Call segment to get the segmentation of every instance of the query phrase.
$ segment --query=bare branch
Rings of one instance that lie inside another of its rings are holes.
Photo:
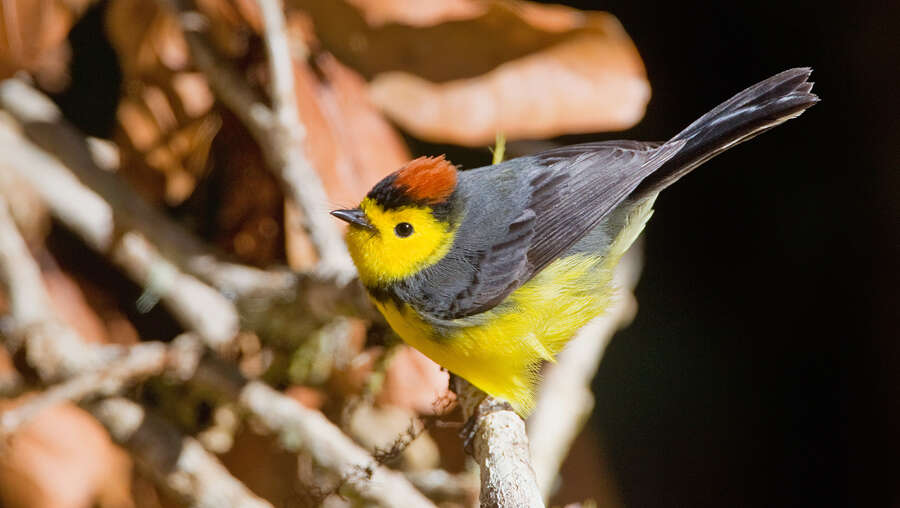
[[[450,502],[467,506],[472,506],[478,497],[478,474],[473,470],[454,474],[441,469],[422,471],[411,471],[406,473],[406,477],[410,480],[417,489],[426,494],[429,498],[439,502]]]
[[[161,373],[167,366],[167,346],[161,343],[147,342],[130,347],[125,354],[108,368],[101,371],[86,373],[54,386],[16,407],[0,414],[0,440],[13,434],[19,428],[41,412],[57,404],[68,401],[77,403],[85,399],[113,395],[144,378]]]
[[[44,287],[40,272],[8,211],[5,199],[0,196],[0,280],[7,292],[10,302],[10,315],[13,325],[10,330],[8,347],[12,352],[26,346],[26,357],[29,363],[39,359],[35,367],[41,377],[52,381],[66,378],[77,372],[99,368],[119,353],[111,351],[85,353],[80,350],[81,340],[74,333],[56,322],[50,311],[50,300]]]
[[[34,149],[21,156],[23,161],[38,162],[39,174],[27,175],[32,182],[54,184],[38,190],[57,218],[98,251],[105,252],[114,240],[116,230],[140,229],[155,246],[184,270],[208,281],[224,292],[239,295],[253,293],[268,287],[285,288],[293,282],[289,273],[268,272],[219,260],[202,242],[147,203],[115,174],[108,161],[101,166],[97,161],[102,158],[110,159],[109,155],[98,153],[98,144],[87,140],[64,120],[58,108],[44,95],[20,80],[10,79],[0,83],[0,107],[14,117],[18,124],[11,129],[11,140],[17,142],[24,137],[30,141]]]
[[[594,396],[590,387],[606,346],[616,331],[633,319],[637,306],[632,291],[637,281],[641,267],[640,245],[635,245],[623,258],[616,270],[613,283],[619,290],[619,294],[604,315],[594,320],[581,330],[557,357],[557,363],[548,365],[539,388],[536,410],[529,418],[527,427],[532,451],[532,463],[544,500],[551,496],[557,473],[567,455],[572,443],[589,417],[594,406]]]
[[[432,503],[420,493],[400,474],[378,464],[370,454],[356,444],[320,412],[303,407],[296,401],[261,382],[245,380],[234,367],[208,356],[201,362],[193,381],[217,394],[227,400],[237,400],[240,406],[273,433],[278,435],[282,446],[289,451],[306,453],[319,467],[338,474],[346,488],[363,499],[379,506],[394,507],[434,507]]]
[[[151,416],[138,404],[123,398],[110,398],[88,405],[87,409],[107,428],[114,440],[125,447],[136,459],[137,465],[150,474],[155,481],[187,505],[199,508],[237,507],[244,508],[272,508],[269,503],[259,498],[232,476],[222,464],[193,438],[183,436],[178,429],[161,419]]]
[[[264,23],[264,40],[268,54],[271,79],[272,110],[265,105],[229,63],[220,58],[197,28],[201,23],[195,22],[200,15],[187,9],[182,0],[159,0],[178,14],[194,63],[206,76],[215,93],[242,121],[260,147],[269,168],[279,180],[286,196],[300,208],[307,229],[319,255],[318,273],[328,278],[336,278],[341,286],[354,278],[355,272],[338,229],[328,214],[327,197],[323,185],[305,153],[305,129],[298,116],[293,78],[293,67],[284,26],[284,17],[281,2],[277,0],[258,0]]]
[[[543,507],[544,503],[530,463],[530,452],[524,422],[513,410],[508,403],[490,397],[460,377],[452,376],[453,390],[457,393],[466,423],[467,450],[481,467],[481,506],[485,508],[516,507]]]
[[[294,69],[286,33],[282,0],[257,0],[263,19],[263,37],[268,56],[271,84],[270,88],[275,120],[273,142],[277,142],[277,152],[284,161],[272,167],[287,190],[287,194],[293,202],[299,205],[307,228],[320,256],[320,270],[347,281],[355,273],[337,228],[327,212],[327,196],[323,185],[305,153],[306,130],[299,118],[294,83]]]
[[[230,474],[217,460],[192,439],[182,437],[178,431],[162,421],[146,418],[141,406],[123,399],[111,399],[92,405],[89,409],[107,428],[115,439],[127,447],[139,464],[146,468],[161,485],[179,496],[189,505],[207,507],[230,506],[265,507],[271,506],[255,496]],[[5,200],[0,197],[0,281],[6,288],[13,307],[11,328],[14,335],[27,337],[20,342],[27,348],[26,355],[30,364],[41,374],[48,372],[69,377],[81,374],[89,376],[101,368],[93,360],[102,357],[112,360],[122,358],[122,348],[111,346],[94,346],[84,343],[76,333],[54,320],[39,269],[27,249],[9,214]],[[86,393],[91,387],[87,376],[81,381],[59,387],[60,393],[49,398]],[[40,364],[49,360],[50,368]],[[41,330],[36,336],[34,329]]]
[[[331,320],[336,313],[375,317],[364,291],[358,282],[345,283],[309,274],[294,274],[286,270],[262,270],[222,260],[182,227],[149,205],[115,174],[97,166],[84,138],[65,122],[56,106],[40,93],[18,80],[8,80],[0,84],[0,107],[10,113],[18,122],[17,128],[0,126],[0,146],[16,145],[23,153],[7,150],[0,154],[0,169],[14,169],[35,187],[56,217],[90,245],[106,254],[117,233],[139,232],[144,240],[130,243],[145,243],[143,254],[131,251],[133,255],[162,261],[153,265],[155,273],[165,273],[173,264],[181,271],[206,281],[223,293],[235,298],[248,325],[253,328],[273,322],[271,312],[288,315],[293,322],[310,321],[313,328]],[[215,337],[228,335],[233,319],[227,316],[208,324],[217,327],[210,331]],[[180,292],[189,303],[194,301],[195,291]],[[185,328],[202,331],[202,321]],[[180,295],[165,295],[164,302]],[[221,301],[219,297],[206,295],[208,299]],[[145,284],[146,279],[135,278],[138,283]],[[229,73],[223,70],[220,80]],[[186,307],[173,304],[173,309]],[[223,305],[221,312],[230,313]]]
[[[79,176],[93,177],[98,188],[110,188],[117,177],[96,167],[84,140],[69,130],[56,128],[60,113],[47,99],[16,80],[8,80],[0,84],[0,106],[25,120],[22,124],[35,136],[68,148],[69,167],[63,165],[60,160],[49,155],[7,123],[0,123],[0,170],[18,172],[45,201],[55,216],[86,240],[90,246],[111,257],[133,279],[146,288],[155,282],[152,276],[161,273],[169,274],[167,284],[154,284],[153,290],[161,301],[180,318],[186,328],[197,331],[212,347],[221,348],[229,343],[238,330],[238,315],[234,305],[217,291],[178,269],[163,257],[157,248],[129,227],[117,228],[115,209],[77,179],[69,168],[87,168]],[[135,210],[143,206],[142,215],[152,217],[153,211],[138,199],[120,208]],[[42,116],[25,117],[38,110]],[[199,301],[204,307],[197,307]]]
[[[237,400],[245,410],[259,420],[271,431],[279,435],[286,449],[293,451],[305,451],[321,466],[346,479],[347,487],[363,498],[383,506],[412,507],[432,507],[432,503],[414,489],[402,475],[377,464],[373,458],[344,434],[320,412],[305,408],[294,400],[259,382],[247,382],[235,367],[212,355],[207,355],[198,365],[193,380],[229,400]],[[70,330],[61,325],[42,325],[39,320],[52,318],[47,307],[49,300],[43,287],[39,271],[5,209],[5,202],[0,198],[0,277],[9,290],[13,308],[20,310],[13,314],[14,327],[24,335],[32,336],[31,330],[39,330],[38,340],[26,339],[28,362],[40,372],[52,372],[48,381],[98,371],[105,363],[122,357],[123,349],[115,346],[93,346],[86,344]],[[22,288],[41,288],[37,291],[14,291]],[[11,274],[26,274],[16,279],[11,279]],[[182,372],[182,378],[189,377],[190,372]]]

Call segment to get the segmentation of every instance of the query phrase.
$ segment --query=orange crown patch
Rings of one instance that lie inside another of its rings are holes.
[[[446,160],[444,154],[436,157],[420,157],[413,160],[397,171],[394,184],[405,188],[407,195],[414,200],[433,204],[445,201],[453,192],[457,184],[457,172],[456,167]]]

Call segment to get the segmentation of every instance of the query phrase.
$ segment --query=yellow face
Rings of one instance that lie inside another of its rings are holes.
[[[361,203],[360,208],[374,227],[374,231],[351,225],[346,236],[347,246],[359,273],[361,281],[368,286],[376,286],[399,281],[440,260],[447,252],[452,244],[454,232],[451,226],[438,220],[433,216],[429,207],[414,206],[385,210],[374,201],[368,198]]]

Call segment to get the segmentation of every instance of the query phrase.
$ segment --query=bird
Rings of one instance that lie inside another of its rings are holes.
[[[452,373],[494,397],[506,401],[524,418],[534,409],[534,393],[542,364],[552,361],[580,327],[604,312],[616,294],[611,280],[615,266],[644,229],[659,193],[713,156],[797,116],[820,100],[811,91],[810,68],[792,68],[755,84],[717,106],[666,142],[600,141],[561,147],[474,169],[461,170],[442,156],[416,158],[375,184],[356,208],[333,210],[331,214],[349,224],[345,240],[360,279],[375,306],[400,338]]]

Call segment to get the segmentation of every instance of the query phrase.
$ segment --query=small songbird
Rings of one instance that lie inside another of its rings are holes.
[[[542,361],[551,361],[578,329],[603,312],[615,292],[611,284],[613,268],[643,229],[658,193],[710,158],[801,113],[818,101],[807,80],[812,69],[798,68],[782,72],[747,89],[713,109],[667,142],[607,141],[563,147],[475,169],[460,171],[442,156],[417,158],[376,184],[357,208],[330,212],[350,224],[346,241],[360,278],[380,312],[398,335],[437,363],[491,395],[507,401],[522,415],[527,415],[534,406],[534,388]]]

